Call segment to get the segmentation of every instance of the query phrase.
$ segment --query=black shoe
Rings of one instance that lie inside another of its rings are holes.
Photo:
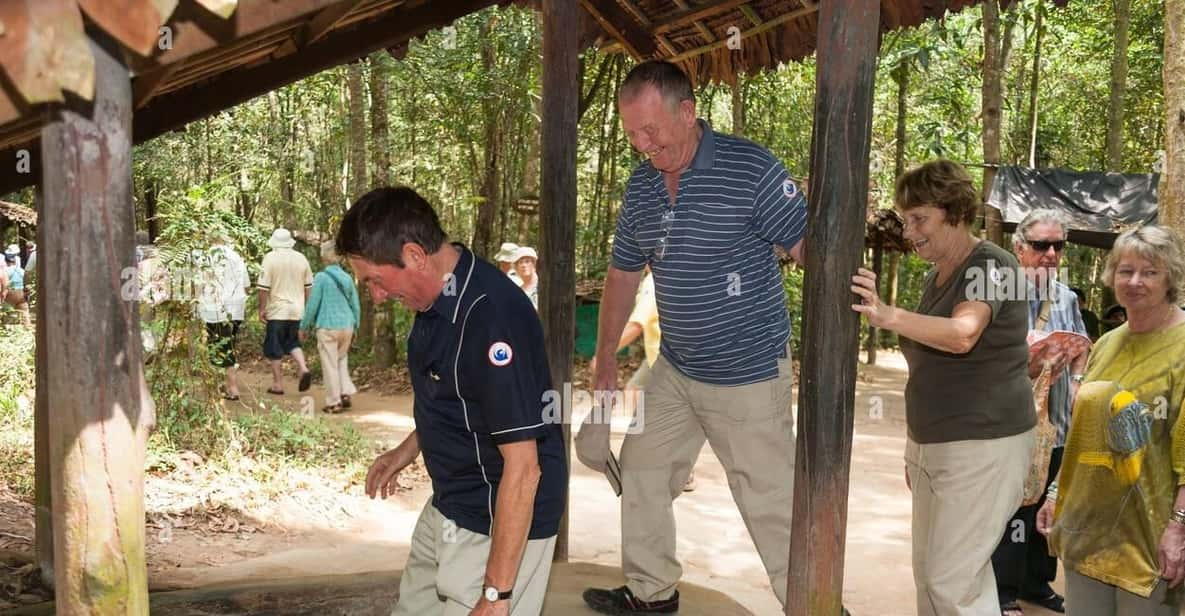
[[[342,408],[348,409],[352,407],[352,401],[349,395],[342,395],[340,405],[341,403]]]
[[[636,598],[626,585],[615,589],[603,589],[591,588],[584,591],[583,598],[589,607],[598,612],[615,616],[631,616],[648,614],[677,613],[679,606],[679,594],[677,590],[670,599],[648,602],[642,601]]]
[[[311,386],[311,378],[312,380],[311,372],[305,371],[300,377],[298,390],[301,392],[307,391]]]

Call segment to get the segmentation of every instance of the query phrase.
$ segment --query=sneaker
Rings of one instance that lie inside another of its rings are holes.
[[[623,586],[615,589],[604,589],[590,588],[584,591],[583,598],[587,605],[595,611],[613,616],[630,616],[650,614],[677,613],[679,606],[679,594],[677,590],[669,599],[649,602],[641,601],[634,596],[628,586]]]
[[[312,378],[311,372],[307,371],[302,373],[299,380],[298,389],[301,392],[307,391],[310,387]]]

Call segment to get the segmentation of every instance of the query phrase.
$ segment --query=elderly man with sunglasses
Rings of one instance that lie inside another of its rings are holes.
[[[663,339],[635,425],[624,441],[619,468],[609,451],[609,424],[605,412],[580,426],[576,452],[584,464],[607,473],[622,497],[622,559],[626,585],[613,589],[587,589],[583,599],[597,612],[619,615],[673,613],[679,609],[678,581],[683,571],[677,558],[673,500],[680,495],[705,438],[723,465],[733,496],[779,600],[785,602],[793,491],[795,442],[791,406],[792,377],[788,355],[790,329],[781,273],[772,248],[779,245],[800,260],[807,216],[803,194],[774,155],[750,141],[716,132],[697,115],[690,81],[675,64],[653,60],[634,67],[621,86],[618,103],[623,127],[634,148],[648,157],[630,176],[618,221],[600,311],[594,387],[600,392],[617,390],[616,348],[646,264],[652,269]]]
[[[1038,209],[1029,213],[1018,225],[1013,237],[1013,249],[1024,272],[1022,279],[1026,280],[1030,328],[1046,331],[1067,330],[1088,336],[1079,308],[1076,294],[1057,276],[1066,243],[1067,231],[1061,214],[1049,209]],[[1060,613],[1064,612],[1063,599],[1050,585],[1057,573],[1057,560],[1050,556],[1046,540],[1036,529],[1035,515],[1044,502],[1043,498],[1035,504],[1021,507],[1009,522],[1004,535],[992,558],[1002,615],[1017,616],[1022,613],[1018,600],[1023,599]],[[1088,354],[1084,352],[1074,358],[1061,355],[1038,357],[1030,355],[1029,377],[1038,377],[1047,362],[1051,367],[1052,379],[1048,403],[1050,421],[1057,430],[1057,437],[1051,457],[1048,482],[1056,478],[1062,459],[1074,396],[1085,369]]]

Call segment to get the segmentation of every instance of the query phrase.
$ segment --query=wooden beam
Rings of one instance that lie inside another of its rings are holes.
[[[181,60],[165,66],[160,69],[136,78],[133,87],[133,108],[138,109],[144,106],[156,93],[164,83],[174,76],[185,64],[186,60]]]
[[[760,25],[741,32],[741,38],[744,39],[769,30],[788,22],[818,11],[818,5],[812,4],[766,21]],[[683,52],[667,59],[673,62],[678,62],[722,48],[726,47],[728,39],[719,41]]]
[[[345,0],[320,12],[309,21],[303,29],[300,44],[305,45],[314,43],[330,31],[356,8],[366,0]]]
[[[750,5],[743,5],[739,7],[739,11],[750,21],[752,25],[758,26],[762,24],[764,21]]]
[[[48,322],[44,301],[39,298],[35,303],[35,389],[34,412],[34,440],[35,556],[42,583],[48,588],[52,588],[54,583],[54,570],[50,438],[50,399],[53,395],[48,379],[49,361],[45,336]],[[40,289],[41,281],[45,278],[46,264],[44,259],[38,258],[34,265],[34,282]],[[36,229],[38,248],[44,246],[49,232],[47,225],[41,224]],[[35,197],[38,211],[45,211],[42,191],[38,189]]]
[[[652,32],[656,34],[663,34],[695,22],[696,21],[710,18],[732,10],[751,1],[752,0],[724,0],[697,8],[689,8],[664,20],[655,23]]]
[[[43,128],[43,168],[54,170],[43,178],[40,222],[38,301],[43,304],[46,369],[52,419],[49,436],[56,614],[116,614],[137,616],[149,614],[143,492],[146,445],[154,413],[144,380],[137,298],[124,291],[129,269],[134,273],[134,207],[132,201],[132,90],[120,45],[99,31],[90,45],[95,64],[95,103],[61,109],[59,119]]]
[[[544,331],[553,387],[563,392],[564,384],[572,381],[575,332],[574,322],[575,300],[575,260],[577,193],[576,168],[577,163],[578,109],[581,92],[579,62],[580,10],[569,0],[543,0],[543,43],[541,151],[542,167],[540,228],[542,253],[548,255],[544,268],[539,307]],[[566,508],[557,539],[554,560],[563,562],[568,560],[568,512],[571,508]],[[564,404],[563,428],[566,456],[571,469],[571,429],[570,404]]]
[[[850,277],[862,263],[869,180],[869,161],[880,17],[880,0],[829,0],[822,4],[818,22],[815,115],[811,151],[807,236],[802,363],[800,382],[793,516],[785,614],[791,616],[832,616],[842,613],[842,592],[859,329],[857,313],[845,307],[853,304]]]
[[[649,29],[651,25],[651,21],[639,7],[631,0],[618,0],[622,6],[634,16],[643,28]]]
[[[142,109],[137,110],[134,120],[134,143],[140,143],[331,67],[355,60],[372,52],[394,46],[451,23],[460,17],[495,4],[500,0],[452,0],[420,4],[414,8],[397,10],[382,18],[353,28],[336,30],[317,42],[280,61],[227,72],[207,80],[156,96]],[[0,152],[0,196],[32,184],[39,173],[39,145],[32,141]],[[33,152],[33,174],[18,174],[12,161],[21,147]]]
[[[629,54],[636,59],[644,59],[654,56],[656,45],[654,39],[641,29],[633,19],[618,5],[616,0],[580,0],[580,4],[601,26],[605,31],[618,41]]]

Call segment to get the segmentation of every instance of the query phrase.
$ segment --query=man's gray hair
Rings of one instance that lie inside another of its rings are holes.
[[[629,72],[622,84],[619,93],[619,100],[626,102],[631,101],[641,94],[644,86],[654,86],[661,96],[671,107],[675,107],[684,100],[695,100],[690,79],[678,66],[670,62],[659,60],[653,60],[640,63]]]
[[[1013,244],[1017,247],[1028,239],[1028,231],[1038,224],[1046,223],[1051,224],[1057,224],[1061,229],[1064,238],[1069,232],[1067,218],[1057,210],[1046,208],[1039,208],[1031,211],[1019,222],[1013,235]]]

